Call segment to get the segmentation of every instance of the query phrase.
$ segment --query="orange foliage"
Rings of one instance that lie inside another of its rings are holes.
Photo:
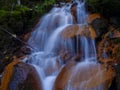
[[[97,48],[98,50],[98,60],[102,63],[106,65],[116,64],[116,62],[119,62],[117,58],[119,58],[117,56],[119,45],[115,43],[114,44],[114,39],[113,38],[120,36],[117,34],[119,36],[115,36],[112,38],[109,37],[110,33],[114,33],[112,34],[114,35],[117,33],[114,34],[115,31],[116,33],[116,30],[110,27],[111,28],[108,33],[106,33],[103,37],[102,41],[99,43]],[[107,57],[102,57],[102,54],[105,53],[107,54]]]

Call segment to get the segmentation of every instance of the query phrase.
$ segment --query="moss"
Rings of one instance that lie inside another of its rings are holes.
[[[44,4],[39,3],[35,5],[33,9],[39,14],[40,14],[40,15],[45,13],[49,11],[54,3],[55,3],[55,0],[50,0],[48,1],[46,0],[42,3]]]
[[[40,2],[36,0],[37,1],[33,0],[21,0],[21,5],[18,5],[16,1],[17,0],[9,0],[11,1],[5,0],[0,0],[0,27],[2,27],[8,30],[10,33],[15,34],[19,37],[20,35],[24,35],[24,34],[29,32],[30,31],[31,31],[37,20],[38,18],[39,20],[40,16],[44,14],[50,10],[55,0],[44,0]],[[1,48],[0,55],[3,57],[0,57],[1,58],[5,57],[6,56],[10,56],[11,53],[15,53],[14,52],[19,46],[20,48],[22,44],[0,29],[0,50]]]
[[[15,11],[17,10],[13,11],[10,13],[12,17],[13,16],[18,16],[22,13],[19,11]]]
[[[4,10],[0,10],[0,19],[1,19],[7,16],[8,14],[8,12]]]
[[[26,6],[25,6],[21,5],[23,6],[19,5],[15,5],[14,10],[18,11],[25,12],[30,10],[31,9]]]

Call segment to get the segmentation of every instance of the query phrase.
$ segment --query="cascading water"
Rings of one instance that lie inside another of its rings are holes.
[[[62,51],[65,51],[69,49],[69,51],[73,53],[74,55],[80,51],[83,55],[84,56],[79,59],[81,59],[85,62],[81,62],[76,65],[74,72],[71,76],[70,80],[72,81],[75,76],[79,70],[79,68],[83,68],[84,69],[85,67],[90,68],[90,67],[95,65],[96,64],[90,61],[96,61],[96,53],[95,44],[94,40],[84,36],[77,36],[76,44],[75,41],[71,39],[67,40],[65,40],[60,36],[61,32],[65,30],[65,28],[69,26],[74,24],[73,21],[73,17],[71,13],[70,14],[70,9],[72,5],[72,3],[69,3],[69,5],[66,5],[62,7],[54,7],[48,14],[43,17],[35,28],[35,30],[33,31],[29,40],[28,43],[37,50],[33,50],[33,52],[30,57],[29,63],[33,65],[36,69],[39,74],[41,82],[42,82],[43,90],[53,90],[54,83],[57,76],[62,68],[65,64],[62,64],[60,59],[59,58],[60,56],[57,52],[56,54],[57,49],[56,51],[57,48],[59,52],[63,48],[59,47],[59,43],[65,49]],[[85,5],[85,1],[81,2],[78,0],[74,0],[74,4],[75,2],[77,6],[76,9],[77,17],[77,21],[76,21],[79,26],[83,25],[88,26],[87,21],[87,16],[84,5]],[[68,84],[64,90],[85,90],[83,89],[77,88],[77,89],[71,86],[71,82],[68,82]],[[99,90],[97,88],[93,90]],[[80,49],[82,50],[77,50]],[[79,28],[81,28],[80,26]],[[101,88],[100,90],[102,90]],[[84,32],[84,29],[83,30]]]
[[[69,24],[72,24],[73,23],[72,18],[72,16],[69,12],[65,11],[69,9],[69,7],[65,7],[59,8],[55,7],[50,11],[51,12],[43,17],[35,28],[35,31],[33,32],[31,37],[29,41],[30,45],[34,47],[39,51],[43,51],[44,50],[44,46],[47,44],[49,36],[57,29],[61,27],[62,26]]]

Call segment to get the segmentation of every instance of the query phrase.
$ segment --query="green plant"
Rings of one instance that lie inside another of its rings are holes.
[[[4,10],[0,10],[0,19],[1,19],[7,16],[8,12]]]
[[[31,9],[26,6],[25,6],[21,5],[23,6],[19,5],[15,5],[14,10],[18,11],[25,12],[30,10]]]
[[[50,1],[46,0],[42,3],[43,4],[39,3],[34,6],[34,10],[38,13],[40,14],[45,13],[50,10],[50,8],[55,2],[55,0],[48,0]]]

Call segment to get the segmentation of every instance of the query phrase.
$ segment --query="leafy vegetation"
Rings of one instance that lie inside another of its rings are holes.
[[[55,0],[44,0],[40,1],[34,0],[20,0],[21,2],[21,4],[18,3],[17,0],[0,0],[0,51],[1,49],[0,54],[0,59],[5,58],[3,57],[8,57],[8,58],[12,56],[10,54],[15,52],[17,49],[21,47],[21,46],[20,42],[16,40],[8,34],[4,32],[1,28],[2,27],[6,29],[11,33],[17,35],[19,38],[22,34],[23,35],[28,32],[31,31],[34,26],[37,20],[38,21],[40,17],[41,16],[47,12],[52,8],[52,6],[55,2]]]

